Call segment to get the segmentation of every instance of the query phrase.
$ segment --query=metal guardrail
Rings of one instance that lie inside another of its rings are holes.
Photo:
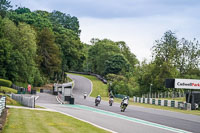
[[[6,97],[4,96],[3,95],[0,99],[0,117],[3,111],[6,107]]]
[[[35,97],[33,96],[26,96],[19,94],[12,94],[11,98],[17,101],[21,104],[27,107],[34,108],[35,108]]]

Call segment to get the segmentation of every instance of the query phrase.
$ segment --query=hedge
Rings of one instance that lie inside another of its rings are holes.
[[[11,87],[12,83],[11,81],[3,79],[0,79],[0,86]]]
[[[6,87],[2,87],[1,85],[0,90],[0,92],[11,93],[17,93],[17,90],[10,88]]]

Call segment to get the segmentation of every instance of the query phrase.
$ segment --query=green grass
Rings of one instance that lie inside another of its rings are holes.
[[[24,106],[22,105],[18,102],[7,96],[6,99],[6,103],[7,105],[20,106]]]
[[[90,96],[92,97],[96,97],[97,95],[101,95],[101,97],[108,97],[108,88],[107,84],[105,84],[101,81],[98,79],[97,78],[97,77],[89,75],[84,75],[80,74],[68,73],[70,74],[82,76],[89,79],[89,81],[90,79],[93,85],[93,90]]]
[[[8,117],[7,122],[2,132],[3,133],[106,133],[107,131],[98,128],[94,126],[89,124],[73,118],[56,112],[40,111],[35,110],[17,109],[9,109]]]
[[[6,104],[8,105],[21,106],[22,106],[20,103],[14,100],[5,94],[1,93],[0,94],[0,95],[5,96],[6,96]]]
[[[67,78],[67,82],[72,82],[72,79],[68,77]]]
[[[13,89],[8,87],[0,86],[0,92],[4,92],[3,91],[6,93],[17,93],[17,90]]]

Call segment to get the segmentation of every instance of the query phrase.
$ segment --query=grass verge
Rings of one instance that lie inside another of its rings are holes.
[[[40,111],[35,110],[17,109],[9,109],[8,118],[2,133],[51,133],[104,133],[108,132],[102,129],[101,129],[89,124],[73,118],[56,112]]]
[[[6,103],[7,105],[20,106],[24,106],[22,105],[18,102],[14,100],[8,96],[6,98]]]
[[[20,103],[14,100],[7,95],[2,93],[0,93],[0,95],[5,96],[6,96],[6,104],[8,105],[21,106],[22,106]]]

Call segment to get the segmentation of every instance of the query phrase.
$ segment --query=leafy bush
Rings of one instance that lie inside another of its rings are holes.
[[[109,87],[113,94],[120,94],[130,96],[132,97],[134,94],[135,96],[138,95],[139,91],[139,86],[135,78],[131,77],[129,79],[121,75],[109,74],[106,76],[110,83],[111,81],[112,83]]]
[[[11,81],[3,79],[0,79],[0,86],[11,87],[12,83]]]
[[[11,93],[17,93],[17,90],[10,88],[1,86],[0,88],[0,92]]]

